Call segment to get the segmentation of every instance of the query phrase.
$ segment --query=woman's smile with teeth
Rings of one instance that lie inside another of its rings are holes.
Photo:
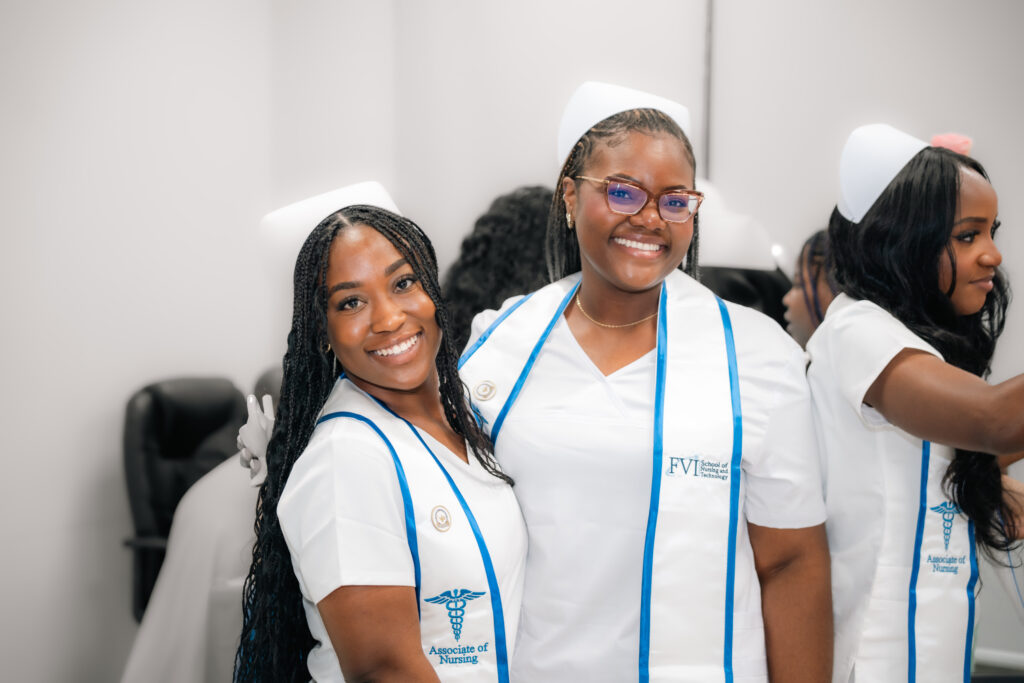
[[[657,251],[661,249],[663,245],[640,242],[624,238],[616,237],[612,241],[624,246],[645,251]]]
[[[390,356],[403,353],[417,344],[421,336],[421,332],[403,341],[386,348],[372,351],[373,354],[383,356]]]

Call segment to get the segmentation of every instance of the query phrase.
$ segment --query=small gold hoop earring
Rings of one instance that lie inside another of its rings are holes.
[[[331,353],[332,349],[332,348],[329,341],[324,345],[323,350],[325,354]]]

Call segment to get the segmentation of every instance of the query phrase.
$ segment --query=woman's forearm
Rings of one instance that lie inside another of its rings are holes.
[[[823,525],[804,529],[770,529],[749,524],[757,569],[760,581],[769,677],[772,682],[801,683],[827,683],[831,677],[833,649],[833,624],[829,554]]]

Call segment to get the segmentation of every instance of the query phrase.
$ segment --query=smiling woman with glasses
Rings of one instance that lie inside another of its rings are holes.
[[[477,316],[469,345],[460,362],[461,372],[503,470],[514,478],[529,537],[521,628],[511,678],[524,681],[768,681],[826,681],[832,650],[828,556],[817,454],[802,352],[775,322],[750,309],[723,302],[696,281],[701,194],[695,187],[695,164],[685,107],[660,97],[605,84],[586,83],[573,95],[563,115],[558,150],[564,162],[549,216],[545,255],[552,284]]]

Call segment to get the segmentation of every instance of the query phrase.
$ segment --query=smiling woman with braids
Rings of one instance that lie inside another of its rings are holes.
[[[929,145],[889,126],[875,123],[852,131],[840,160],[840,197],[828,230],[840,292],[806,347],[811,359],[808,374],[827,458],[826,487],[836,629],[835,682],[969,681],[978,577],[977,546],[1001,557],[1024,530],[1015,516],[1020,501],[1003,490],[1017,485],[1001,475],[1000,468],[1024,454],[1024,374],[993,386],[985,383],[997,339],[1002,331],[1009,292],[999,267],[1003,258],[996,244],[998,200],[983,168],[975,159]]]
[[[310,200],[323,213],[343,205],[320,222],[304,242],[295,265],[293,319],[284,361],[281,400],[266,456],[267,474],[259,495],[252,566],[245,585],[243,630],[236,665],[237,681],[507,681],[507,661],[517,630],[526,534],[510,481],[494,464],[490,440],[478,427],[465,400],[437,280],[436,256],[427,238],[413,222],[367,202],[391,205],[381,187],[368,193],[365,184]],[[300,204],[280,211],[308,217],[311,209]]]
[[[516,491],[530,532],[521,628],[513,664],[513,679],[533,683],[650,681],[774,681],[822,683],[828,675],[831,652],[829,572],[817,452],[802,351],[774,321],[751,309],[721,301],[697,281],[699,190],[685,107],[660,97],[605,84],[586,83],[569,99],[559,132],[559,156],[563,163],[548,221],[547,262],[552,284],[477,316],[461,370],[505,470],[517,480]]]

